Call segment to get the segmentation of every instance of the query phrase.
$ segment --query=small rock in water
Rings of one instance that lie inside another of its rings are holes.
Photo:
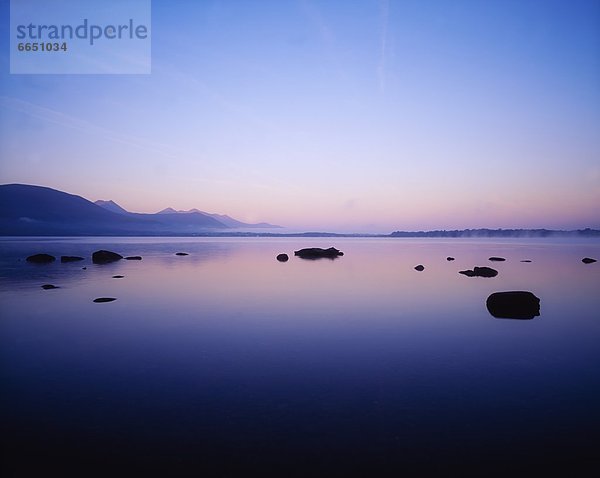
[[[448,261],[453,261],[456,259],[453,257],[449,256],[445,259]]]
[[[491,315],[498,318],[520,319],[525,320],[532,319],[540,315],[540,299],[530,292],[526,291],[511,291],[507,292],[497,292],[490,295],[486,301],[486,306]]]
[[[413,268],[417,271],[423,271],[425,269],[423,265],[420,264],[416,266]]]
[[[82,270],[87,270],[87,267],[82,267]]]
[[[494,277],[499,273],[496,270],[488,267],[479,267],[475,266],[473,270],[469,270],[459,271],[459,273],[465,275],[469,277]]]
[[[126,276],[120,275],[115,275],[113,276],[112,277],[112,278],[116,278],[116,279],[120,278],[124,278]]]
[[[94,303],[102,303],[111,302],[116,300],[116,298],[105,297],[101,297],[93,300]]]
[[[84,260],[84,258],[83,257],[75,256],[61,256],[61,263],[75,262]]]
[[[529,260],[522,260],[520,262],[526,263],[530,263],[533,261]]]
[[[26,261],[29,262],[41,264],[44,263],[50,263],[55,261],[57,259],[53,256],[48,254],[42,253],[43,254],[38,254],[32,255],[26,258]]]
[[[306,259],[312,259],[327,258],[334,259],[339,256],[343,256],[344,253],[333,247],[327,249],[319,248],[305,248],[294,252],[295,255],[301,258]]]
[[[123,259],[123,256],[114,252],[104,250],[100,250],[92,253],[92,262],[95,264],[104,264],[116,261]]]
[[[138,260],[136,261],[142,260],[142,257],[140,256],[129,256],[124,258],[126,260]]]
[[[278,254],[276,258],[279,262],[284,262],[288,261],[289,258],[287,254],[283,253],[282,254]]]
[[[597,262],[597,260],[592,258],[586,257],[582,259],[582,262],[585,264],[590,264],[596,262]]]
[[[44,289],[45,290],[47,290],[58,289],[59,287],[52,284],[45,284],[40,287]]]
[[[185,256],[189,255],[189,253],[183,252],[179,252],[175,253],[175,255],[180,256]]]
[[[493,256],[488,259],[491,261],[496,261],[500,262],[501,261],[505,261],[506,259],[501,257]]]

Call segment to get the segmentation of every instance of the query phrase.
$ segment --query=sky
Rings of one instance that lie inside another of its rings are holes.
[[[39,184],[92,199],[111,199],[133,212],[155,212],[166,207],[221,213],[249,222],[265,221],[298,230],[354,232],[478,228],[600,228],[600,1],[596,0],[419,0],[359,0],[153,1],[151,75],[18,75],[9,73],[9,1],[0,0],[0,183]]]

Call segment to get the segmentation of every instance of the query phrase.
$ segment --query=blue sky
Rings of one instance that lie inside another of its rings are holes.
[[[311,1],[307,0],[251,1],[152,1],[152,73],[148,75],[9,75],[9,1],[2,0],[2,31],[0,49],[0,181],[46,185],[92,199],[112,199],[131,211],[153,212],[168,206],[225,213],[246,221],[266,221],[300,229],[371,231],[480,227],[600,227],[600,1]]]

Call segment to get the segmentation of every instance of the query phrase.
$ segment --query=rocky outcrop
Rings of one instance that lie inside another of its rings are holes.
[[[75,256],[61,256],[61,263],[62,263],[76,262],[81,261],[85,259],[83,257]]]
[[[327,258],[334,259],[342,255],[343,257],[344,253],[333,247],[331,247],[327,249],[319,248],[305,248],[294,252],[295,256],[305,259],[312,259]]]
[[[497,292],[490,295],[486,301],[486,306],[491,315],[498,318],[520,319],[525,320],[532,319],[540,315],[540,299],[530,292],[526,291],[510,291],[506,292]]]
[[[38,264],[42,264],[54,262],[57,259],[53,256],[48,254],[42,253],[38,254],[35,254],[27,257],[25,261]]]
[[[479,267],[475,266],[473,270],[467,270],[459,271],[459,273],[465,275],[469,277],[484,277],[489,278],[494,277],[498,274],[497,270],[487,267]]]
[[[92,262],[95,264],[104,264],[114,262],[123,259],[123,256],[114,252],[104,250],[100,250],[92,253]]]
[[[285,262],[289,260],[289,258],[287,254],[283,253],[282,254],[278,254],[276,258],[278,262]]]
[[[52,284],[45,284],[41,286],[42,289],[47,290],[58,289],[59,287]]]
[[[101,297],[93,300],[93,302],[98,303],[102,303],[111,302],[116,300],[116,298],[106,297]]]

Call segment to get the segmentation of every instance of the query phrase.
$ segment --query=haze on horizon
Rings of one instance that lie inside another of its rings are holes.
[[[8,1],[2,0],[0,47],[0,182],[44,185],[93,200],[113,200],[131,212],[156,212],[167,207],[227,214],[245,222],[267,222],[301,230],[376,232],[411,230],[480,228],[600,228],[600,2],[591,0],[559,1],[326,1],[297,0],[263,1],[152,2],[152,75],[9,75]]]

